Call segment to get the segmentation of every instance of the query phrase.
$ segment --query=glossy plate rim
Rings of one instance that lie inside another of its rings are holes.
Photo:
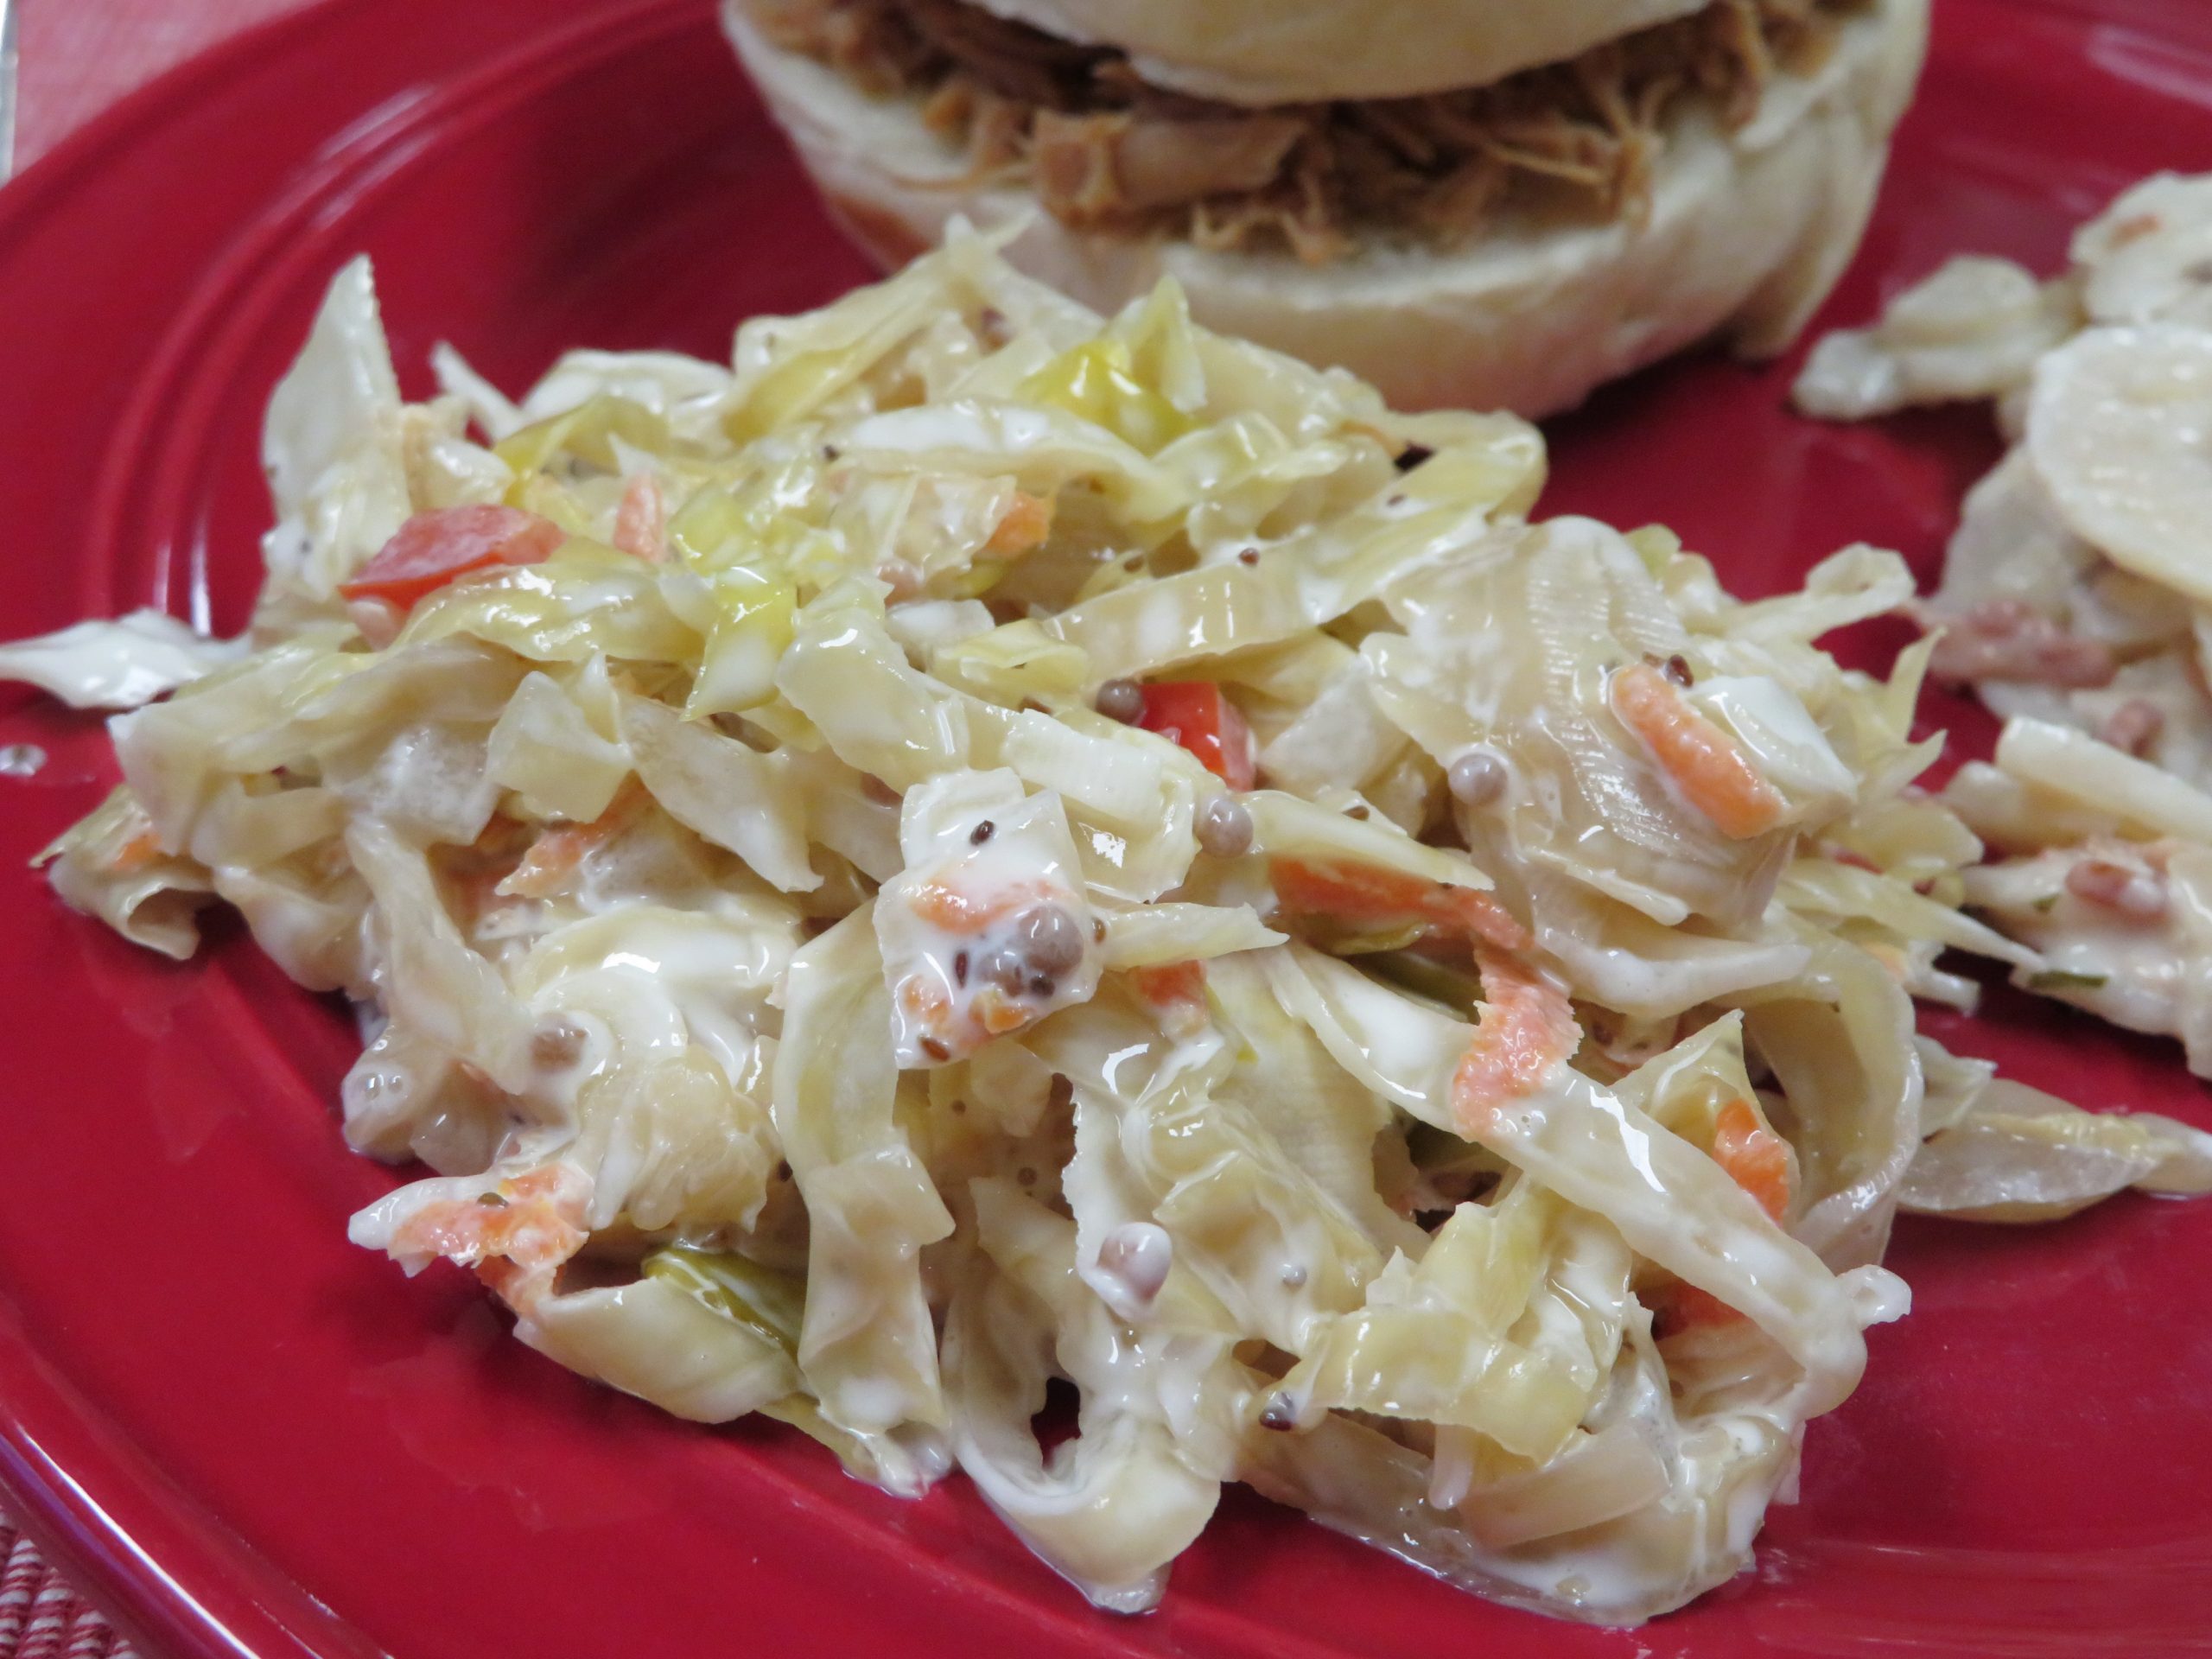
[[[211,1514],[40,1353],[36,1337],[0,1289],[0,1478],[25,1529],[54,1563],[73,1573],[147,1654],[200,1659],[248,1655],[348,1659],[380,1651],[373,1641]],[[245,31],[135,92],[41,158],[0,193],[0,261],[8,261],[52,214],[67,212],[72,190],[243,80],[314,65],[325,31],[404,7],[401,0],[322,0]],[[391,155],[404,162],[404,120],[381,132],[373,123],[406,89],[385,84],[392,71],[377,65],[363,79],[376,83],[315,132],[294,195],[224,198],[224,223],[206,234],[206,257],[176,283],[177,307],[160,319],[144,385],[124,401],[120,433],[151,434],[161,386],[175,377],[201,329],[250,327],[244,315],[226,315],[217,301],[254,291],[257,253],[289,222],[282,214],[312,211],[315,187],[357,168],[368,177]],[[529,40],[486,27],[472,55],[438,67],[440,83],[477,84],[556,61],[565,45],[609,41],[704,17],[711,0],[598,0]],[[118,567],[111,549],[129,530],[116,516],[125,493],[103,486],[88,535],[92,548],[82,570],[60,575],[82,607],[111,602]],[[155,517],[191,485],[188,467],[200,451],[188,437],[156,443],[118,441],[113,454],[153,453]],[[2038,0],[2038,11],[2105,21],[2117,8],[2112,0]],[[1056,1607],[1040,1615],[1030,1631],[1074,1630]],[[1124,1650],[1103,1627],[1086,1645],[1103,1653]],[[483,6],[486,16],[527,15],[523,3]]]

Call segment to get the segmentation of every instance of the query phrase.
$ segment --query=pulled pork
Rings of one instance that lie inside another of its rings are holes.
[[[1506,201],[1542,203],[1564,213],[1637,220],[1647,211],[1665,123],[1685,99],[1704,99],[1732,128],[1751,118],[1773,74],[1814,70],[1833,47],[1841,15],[1865,0],[1713,0],[1700,13],[1606,43],[1568,62],[1527,70],[1491,86],[1408,98],[1247,108],[1171,93],[1142,82],[1120,52],[1069,42],[959,0],[748,0],[762,31],[776,44],[830,64],[874,96],[918,95],[927,125],[966,147],[972,170],[963,182],[1027,179],[1054,216],[1074,226],[1179,233],[1211,250],[1286,246],[1308,264],[1324,264],[1349,251],[1360,231],[1409,232],[1446,247],[1470,239]]]
[[[1986,679],[2040,684],[2065,689],[2095,689],[2111,684],[2119,671],[2120,659],[2107,643],[2069,630],[2062,623],[2016,598],[1989,599],[1955,616],[1922,604],[1914,609],[1923,628],[1944,630],[1929,659],[1929,672],[1939,683],[1966,687]]]

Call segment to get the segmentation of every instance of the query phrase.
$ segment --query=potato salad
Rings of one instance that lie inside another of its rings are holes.
[[[1854,419],[1917,403],[1992,399],[2012,448],[1969,495],[1937,592],[1916,612],[1936,635],[1932,671],[1974,692],[2007,722],[1993,765],[1968,764],[1946,791],[1948,802],[2003,857],[1967,877],[1971,905],[2045,960],[2019,970],[2020,982],[2128,1027],[2179,1038],[2192,1071],[2212,1077],[2212,705],[2205,670],[2212,611],[2212,176],[2158,175],[2133,187],[2074,237],[2069,269],[2049,282],[2001,259],[1960,257],[1897,299],[1876,327],[1831,336],[1815,353],[1796,390],[1800,404],[1814,413]]]

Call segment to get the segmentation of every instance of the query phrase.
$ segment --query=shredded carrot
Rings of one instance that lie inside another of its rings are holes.
[[[951,1012],[951,1000],[941,987],[925,976],[914,976],[903,980],[898,987],[898,1001],[904,1010],[918,1020],[928,1021],[940,1021]]]
[[[1787,1149],[1781,1137],[1762,1125],[1749,1102],[1738,1098],[1722,1108],[1716,1116],[1713,1155],[1724,1171],[1777,1223],[1787,1211],[1790,1196]]]
[[[965,1053],[988,1038],[988,1030],[980,1007],[983,995],[996,994],[988,989],[972,1000],[964,1012],[933,976],[918,973],[899,981],[893,993],[899,1010],[912,1025],[919,1028],[921,1046],[931,1057],[942,1059],[956,1052]]]
[[[145,868],[162,855],[157,832],[149,825],[136,832],[118,847],[108,862],[111,874],[127,874]]]
[[[1001,559],[1014,559],[1044,544],[1049,537],[1056,505],[1053,498],[1036,496],[1017,490],[1011,505],[995,529],[986,545],[986,551]]]
[[[1018,1029],[1030,1020],[1030,1014],[1023,1006],[1007,997],[993,987],[985,987],[976,994],[971,1003],[973,1015],[987,1033],[996,1036]]]
[[[1205,1002],[1206,976],[1202,962],[1186,961],[1131,969],[1131,979],[1140,996],[1155,1006]]]
[[[911,906],[923,919],[952,932],[969,933],[980,931],[988,922],[990,912],[960,891],[940,881],[924,882],[914,893]]]
[[[1610,696],[1613,713],[1642,741],[1694,809],[1731,839],[1748,839],[1775,827],[1787,806],[1780,793],[1763,777],[1732,737],[1688,702],[1662,673],[1645,664],[1632,664],[1613,673]]]
[[[1462,1134],[1478,1141],[1495,1127],[1497,1116],[1514,1102],[1536,1090],[1553,1065],[1573,1054],[1582,1035],[1567,994],[1557,984],[1512,956],[1477,949],[1477,960],[1482,979],[1484,1000],[1474,1039],[1455,1070],[1452,1088],[1453,1115]]]
[[[900,982],[896,992],[901,1008],[922,1031],[925,1050],[963,1055],[991,1038],[1018,1029],[1034,1017],[1034,1009],[989,984],[971,988],[963,1006],[932,975],[917,974]],[[960,938],[976,939],[995,923],[1036,903],[1064,900],[1065,893],[1033,878],[994,887],[979,898],[943,879],[920,882],[906,902],[915,916]]]
[[[503,882],[512,874],[524,849],[524,840],[533,834],[531,827],[495,810],[474,841],[467,847],[442,849],[441,868],[444,879],[454,891],[463,918],[480,915],[508,896],[502,890]]]
[[[1750,1102],[1740,1098],[1729,1102],[1716,1113],[1713,1156],[1720,1167],[1778,1224],[1787,1211],[1790,1196],[1787,1149],[1781,1137],[1762,1125]],[[1677,1281],[1650,1298],[1662,1338],[1687,1331],[1738,1323],[1746,1317],[1738,1310],[1696,1286]]]
[[[666,558],[666,505],[658,481],[652,474],[640,473],[629,480],[618,510],[613,532],[614,546],[649,563],[664,563]]]
[[[896,988],[896,999],[901,1010],[920,1028],[923,1049],[938,1058],[966,1054],[991,1039],[1020,1028],[1033,1018],[1032,1009],[990,985],[975,988],[963,1009],[930,976],[918,974],[901,981]]]
[[[589,1236],[583,1221],[589,1185],[580,1172],[559,1163],[487,1185],[478,1198],[445,1200],[428,1205],[402,1223],[393,1234],[394,1254],[442,1256],[476,1269],[480,1279],[520,1312],[550,1287],[555,1273]]]
[[[1662,1339],[1691,1330],[1740,1323],[1746,1318],[1741,1312],[1700,1287],[1679,1281],[1651,1294],[1649,1300],[1655,1317],[1656,1334]]]
[[[543,832],[514,870],[493,890],[500,894],[536,898],[556,893],[571,878],[586,856],[616,836],[633,822],[650,798],[635,775],[626,779],[601,817],[586,823],[563,823]]]
[[[977,899],[942,880],[930,880],[919,885],[911,902],[915,913],[932,925],[958,934],[976,934],[999,918],[1038,900],[1056,896],[1035,881],[1022,882],[998,889],[983,899]]]
[[[1526,950],[1534,942],[1526,929],[1490,894],[1373,866],[1345,862],[1314,863],[1294,858],[1276,858],[1270,862],[1273,884],[1279,900],[1290,911],[1348,922],[1384,925],[1426,922],[1508,950]]]
[[[1490,894],[1457,887],[1443,887],[1440,893],[1441,908],[1469,936],[1501,950],[1521,950],[1533,947],[1535,937],[1498,901]]]
[[[1210,1023],[1211,1015],[1206,992],[1206,972],[1203,962],[1185,961],[1129,970],[1132,984],[1141,999],[1148,1006],[1169,1035],[1179,1039],[1194,1034]]]

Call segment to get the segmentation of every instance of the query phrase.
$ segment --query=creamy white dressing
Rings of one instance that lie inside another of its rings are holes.
[[[1807,1214],[1885,1220],[1913,1097],[1891,1063],[1903,1021],[1864,1019],[1836,963],[1846,926],[1910,969],[1932,951],[1873,908],[1814,918],[1774,887],[1797,836],[1904,842],[1911,879],[1952,882],[1972,837],[1910,823],[1910,690],[1847,677],[1808,642],[1909,590],[1899,562],[1857,549],[1793,597],[1738,607],[1696,559],[1581,519],[1527,526],[1541,447],[1506,417],[1392,416],[1360,387],[1194,331],[1172,289],[1106,327],[962,242],[822,315],[747,324],[731,371],[649,355],[574,354],[518,408],[449,363],[454,382],[493,426],[581,410],[527,477],[461,437],[455,408],[402,410],[363,268],[348,270],[278,403],[267,658],[118,728],[131,787],[60,854],[61,891],[129,927],[135,909],[231,899],[286,971],[390,1008],[340,1092],[356,1145],[440,1170],[362,1212],[352,1235],[416,1269],[438,1255],[482,1267],[530,1342],[581,1372],[703,1421],[766,1410],[823,1440],[863,1478],[912,1495],[958,1460],[1007,1523],[1101,1606],[1141,1609],[1239,1474],[1491,1594],[1582,1617],[1627,1621],[1681,1602],[1740,1567],[1765,1505],[1792,1478],[1802,1424],[1856,1382],[1867,1325],[1905,1311],[1904,1286],[1876,1267],[1835,1274],[1675,1128],[1624,1055],[1685,1066],[1721,1039],[1678,1029],[1681,1014],[1725,996],[1822,1011],[1770,1022],[1768,1103],[1801,1117],[1798,1168],[1852,1171]],[[645,561],[588,545],[429,598],[391,641],[350,632],[334,593],[411,512],[509,499],[613,539],[648,483],[663,493]],[[1682,653],[1707,673],[1689,692],[1789,798],[1789,828],[1745,845],[1716,836],[1605,710],[1605,675]],[[1216,678],[1268,743],[1232,815],[1195,756],[1093,709],[1102,679]],[[1505,957],[1575,997],[1592,1068],[1517,1077],[1500,1102],[1453,1103],[1462,1064],[1524,1014],[1492,972]],[[1130,410],[1037,396],[1088,345],[1159,381]],[[1749,1316],[1654,1347],[1633,1284],[1672,1318],[1676,1279]],[[1032,1421],[1055,1376],[1077,1386],[1079,1433],[1046,1455]],[[2212,1185],[2193,1141],[2147,1174]],[[1363,1425],[1395,1414],[1431,1460]],[[1292,912],[1295,861],[1319,913]],[[1181,437],[1147,429],[1166,394]],[[1468,977],[1476,936],[1495,1001]]]
[[[2197,848],[2156,847],[2159,869],[2152,869],[2139,844],[2097,840],[1969,871],[1967,899],[2006,933],[2036,948],[2043,962],[2015,975],[2027,988],[2080,1006],[2127,1028],[2182,1038],[2196,1070],[2212,1065],[2212,856]],[[2112,872],[2113,903],[2082,895],[2069,880],[2085,864]],[[2139,890],[2157,905],[2126,903]]]
[[[893,1007],[894,1038],[900,1066],[920,1069],[965,1058],[993,1039],[1022,1029],[1056,1009],[1084,1001],[1097,983],[1099,931],[1081,882],[1074,848],[1059,800],[1051,794],[1027,796],[1014,772],[944,774],[906,797],[900,835],[907,867],[882,889],[874,916]]]
[[[1148,1313],[1173,1265],[1173,1243],[1165,1230],[1147,1222],[1128,1222],[1115,1229],[1102,1243],[1098,1254],[1094,1283],[1103,1281],[1108,1287],[1103,1293],[1109,1305],[1126,1317],[1141,1319]]]
[[[762,915],[728,918],[639,904],[571,924],[543,936],[517,974],[518,988],[541,1014],[592,1014],[614,1028],[618,1040],[641,1052],[679,1050],[695,1042],[709,1050],[733,1083],[757,1072],[768,999],[797,945],[789,926]]]

